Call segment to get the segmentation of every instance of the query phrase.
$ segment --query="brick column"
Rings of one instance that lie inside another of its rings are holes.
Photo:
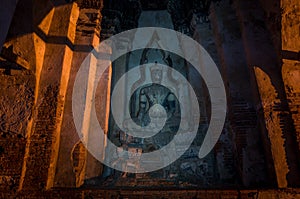
[[[102,164],[90,155],[81,142],[79,138],[73,121],[72,108],[72,97],[74,82],[78,71],[83,61],[94,48],[98,46],[100,42],[100,38],[102,15],[100,12],[102,8],[102,0],[92,1],[88,0],[79,2],[80,11],[76,31],[76,35],[74,53],[68,86],[63,120],[61,132],[57,167],[56,172],[54,175],[54,187],[78,187],[82,185],[86,179],[101,175],[102,171]],[[95,73],[97,59],[92,55],[89,59],[91,68],[90,68],[88,76],[89,81],[86,86],[86,101],[84,117],[82,118],[83,126],[82,132],[88,137],[89,129],[89,121],[91,109],[91,103],[90,103],[92,95],[96,86],[92,80],[96,78]],[[97,109],[100,113],[105,112],[106,99],[101,98],[101,110]],[[100,94],[104,94],[106,97],[106,88],[100,88],[102,89]],[[101,120],[106,121],[106,114],[101,114]],[[101,84],[105,84],[102,81]]]
[[[281,31],[282,47],[282,56],[283,60],[282,71],[283,80],[285,85],[285,89],[294,124],[295,128],[298,145],[298,149],[300,150],[300,88],[299,84],[300,76],[300,39],[299,41],[300,34],[299,17],[300,13],[300,9],[299,2],[288,0],[281,0],[282,16],[282,27]]]
[[[259,96],[261,102],[261,106],[260,110],[263,114],[265,122],[266,132],[270,142],[271,149],[277,180],[277,185],[281,188],[289,186],[291,184],[296,184],[300,182],[299,168],[297,150],[295,146],[295,130],[291,118],[291,114],[288,105],[282,77],[280,65],[277,60],[276,52],[272,42],[271,37],[264,24],[264,15],[259,3],[255,1],[244,0],[242,1],[235,1],[236,10],[240,23],[245,50],[247,63],[251,73],[255,76],[258,88]]]
[[[66,91],[69,78],[72,57],[73,57],[72,47],[75,37],[76,22],[78,17],[78,9],[77,4],[74,3],[70,4],[62,5],[55,8],[47,37],[47,41],[45,49],[44,60],[42,68],[36,98],[36,106],[33,114],[32,127],[29,131],[27,141],[20,185],[19,190],[38,189],[45,189],[47,182],[49,187],[51,179],[51,173],[55,171],[56,161],[57,146],[59,142],[59,137],[64,107]]]
[[[227,79],[224,79],[228,94],[228,122],[216,148],[217,150],[218,161],[222,162],[224,166],[220,166],[220,178],[224,181],[235,173],[239,176],[238,180],[245,186],[257,186],[262,183],[265,186],[271,185],[274,180],[274,171],[272,158],[270,156],[271,152],[268,147],[268,143],[263,141],[266,137],[262,136],[264,131],[259,127],[259,119],[256,108],[259,101],[257,98],[256,93],[252,87],[253,81],[255,84],[255,79],[250,74],[246,57],[246,53],[244,47],[240,24],[233,7],[228,1],[224,1],[217,4],[212,4],[210,18],[214,34],[224,76]]]

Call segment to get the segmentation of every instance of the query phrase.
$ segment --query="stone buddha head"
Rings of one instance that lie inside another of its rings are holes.
[[[157,60],[154,65],[150,67],[151,77],[152,82],[158,84],[160,84],[162,80],[163,73],[162,68],[157,64]]]

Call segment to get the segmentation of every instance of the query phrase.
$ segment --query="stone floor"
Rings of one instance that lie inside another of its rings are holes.
[[[38,198],[40,199],[53,198],[92,199],[97,198],[102,199],[106,198],[115,199],[139,199],[137,198],[146,199],[168,199],[166,198],[179,199],[183,198],[190,199],[248,199],[300,199],[300,189],[266,190],[207,190],[185,189],[176,189],[178,190],[170,189],[133,189],[127,189],[107,189],[103,190],[97,189],[58,189],[47,191],[39,192],[31,191],[15,193],[0,193],[0,198],[23,198],[34,199]]]

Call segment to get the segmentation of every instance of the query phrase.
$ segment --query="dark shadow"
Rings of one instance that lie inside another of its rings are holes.
[[[146,0],[141,0],[142,8],[144,10],[166,10],[167,8],[168,0],[150,0],[152,1]]]
[[[13,17],[14,12],[17,4],[17,0],[13,1],[14,0],[3,0],[1,1],[0,2],[0,51],[1,51],[2,46],[5,41],[11,21]]]
[[[282,50],[282,59],[294,60],[295,61],[300,61],[300,51],[298,52],[290,51],[286,50]]]

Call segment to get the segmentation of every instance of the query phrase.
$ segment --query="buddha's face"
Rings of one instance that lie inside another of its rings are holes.
[[[162,79],[162,70],[158,69],[154,69],[156,70],[152,70],[151,73],[151,78],[153,83],[160,84]]]

